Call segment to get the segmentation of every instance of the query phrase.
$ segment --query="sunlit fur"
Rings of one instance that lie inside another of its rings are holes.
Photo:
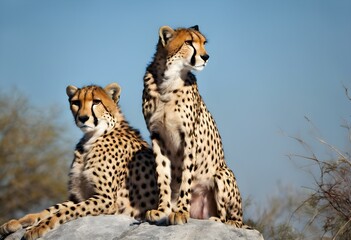
[[[147,210],[157,207],[158,195],[155,174],[155,167],[153,154],[149,146],[141,137],[137,130],[129,126],[120,110],[118,103],[120,88],[115,82],[104,88],[92,85],[81,88],[69,85],[66,90],[69,100],[71,110],[77,126],[83,131],[84,135],[76,146],[74,156],[69,175],[69,200],[55,205],[41,212],[27,215],[17,220],[12,220],[0,226],[0,238],[18,230],[22,228],[26,228],[24,239],[36,239],[44,235],[51,230],[66,222],[89,215],[114,214],[122,214],[143,219]]]
[[[146,215],[147,221],[156,222],[167,220],[169,224],[183,224],[187,222],[189,217],[219,221],[242,228],[242,217],[241,196],[233,173],[226,165],[221,138],[212,115],[208,110],[198,91],[197,80],[192,70],[203,70],[209,58],[205,48],[206,39],[197,26],[186,28],[173,29],[167,26],[162,26],[159,31],[159,39],[156,52],[153,60],[147,68],[144,78],[143,105],[143,113],[151,138],[153,150],[156,160],[159,190],[159,201],[158,208],[148,211]]]

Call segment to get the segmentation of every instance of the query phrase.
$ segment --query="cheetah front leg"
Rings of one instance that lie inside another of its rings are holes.
[[[29,214],[19,219],[14,219],[7,222],[0,227],[0,236],[5,236],[15,232],[23,228],[25,228],[36,225],[38,223],[46,219],[52,215],[56,212],[60,210],[61,206],[61,204],[56,204],[58,205],[53,206],[38,213]],[[68,202],[64,203],[62,204],[68,204]]]
[[[214,177],[215,185],[215,197],[217,209],[217,213],[218,217],[212,217],[209,219],[216,221],[232,225],[239,228],[243,227],[243,223],[242,219],[243,217],[242,206],[242,202],[238,187],[236,181],[235,177],[232,171],[227,168],[224,168],[217,171]]]
[[[175,225],[187,223],[190,216],[190,208],[191,192],[192,174],[194,166],[193,162],[196,155],[196,149],[194,146],[194,142],[190,136],[188,137],[183,137],[182,141],[184,142],[184,153],[183,158],[182,175],[179,193],[176,206],[172,212],[169,217],[169,224]]]
[[[157,210],[148,210],[145,217],[147,221],[152,222],[160,222],[166,220],[171,212],[171,186],[170,188],[171,180],[171,171],[170,160],[166,157],[161,149],[159,142],[159,137],[157,140],[155,136],[152,136],[152,143],[153,151],[155,156],[156,166],[157,179],[159,194],[159,204]]]
[[[58,211],[44,220],[40,221],[37,225],[30,227],[27,229],[24,235],[24,239],[31,240],[41,237],[51,230],[66,222],[82,217],[90,215],[111,214],[115,213],[116,211],[113,197],[105,194],[104,196],[96,195],[92,197],[85,201],[78,203],[71,202],[67,202],[62,204],[58,204],[60,207]]]

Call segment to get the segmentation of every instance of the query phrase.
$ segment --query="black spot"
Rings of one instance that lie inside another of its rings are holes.
[[[192,171],[193,169],[193,165],[192,163],[189,167],[189,170]]]
[[[180,193],[180,197],[183,198],[184,197],[184,193],[183,189]]]

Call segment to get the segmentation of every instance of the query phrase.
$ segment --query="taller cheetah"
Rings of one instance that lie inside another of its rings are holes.
[[[213,118],[207,108],[198,91],[197,82],[192,70],[202,70],[208,62],[209,56],[205,49],[206,38],[199,30],[198,26],[187,28],[180,28],[175,30],[167,26],[162,26],[159,31],[159,39],[156,53],[152,62],[147,68],[144,78],[143,103],[142,104],[144,117],[151,136],[152,146],[156,161],[156,171],[158,175],[157,181],[159,189],[159,200],[157,210],[151,210],[146,213],[146,220],[153,222],[166,221],[170,224],[183,224],[187,222],[189,217],[203,219],[208,218],[238,227],[242,227],[242,213],[241,198],[234,174],[227,166],[225,161],[221,138]]]
[[[0,226],[0,237],[16,231],[22,228],[26,228],[25,239],[36,239],[63,223],[88,215],[113,214],[124,214],[138,218],[144,218],[146,210],[156,208],[158,200],[158,192],[156,183],[154,157],[151,149],[141,137],[138,131],[129,126],[119,108],[118,103],[121,88],[115,82],[103,88],[94,85],[81,88],[70,86],[66,89],[70,104],[71,110],[77,126],[84,132],[84,136],[76,146],[74,157],[70,172],[70,179],[69,186],[70,200],[53,206],[39,213],[27,215],[18,220],[12,220]]]

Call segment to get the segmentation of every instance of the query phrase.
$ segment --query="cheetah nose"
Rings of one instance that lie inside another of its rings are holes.
[[[81,116],[79,116],[78,119],[81,123],[85,123],[89,118],[89,116],[85,115]]]
[[[201,57],[205,62],[209,59],[209,55],[207,54],[203,55],[201,55]]]

